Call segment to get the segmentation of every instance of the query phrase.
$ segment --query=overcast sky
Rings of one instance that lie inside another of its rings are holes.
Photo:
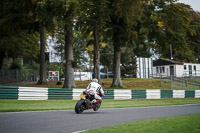
[[[194,9],[192,10],[199,11],[200,13],[200,0],[179,0],[180,3],[184,3],[189,5]]]

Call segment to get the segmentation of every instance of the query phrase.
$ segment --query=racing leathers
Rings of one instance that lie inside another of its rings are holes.
[[[91,82],[88,86],[86,90],[87,91],[88,91],[92,96],[93,94],[95,99],[91,102],[95,103],[96,102],[101,102],[102,100],[101,96],[97,94],[101,93],[102,96],[104,96],[104,93],[103,89],[100,84],[99,84],[95,82]]]

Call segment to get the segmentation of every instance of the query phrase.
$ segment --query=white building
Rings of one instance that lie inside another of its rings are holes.
[[[152,58],[143,58],[137,57],[139,58],[136,58],[137,69],[137,73],[136,74],[137,78],[150,78],[152,74],[153,61]]]
[[[173,76],[178,77],[195,76],[200,76],[200,63],[191,63],[181,62],[173,61],[166,59],[159,59],[153,62],[153,77],[160,77],[160,76],[164,77]]]
[[[74,72],[74,80],[92,80],[92,73],[90,72],[85,72],[77,71],[79,72]]]
[[[49,55],[49,62],[51,63],[55,62],[60,63],[62,61],[61,58],[61,53],[57,52],[54,47],[56,46],[56,42],[57,40],[55,37],[53,40],[53,38],[49,36],[47,39],[47,50],[46,51]],[[64,54],[64,51],[63,52]]]

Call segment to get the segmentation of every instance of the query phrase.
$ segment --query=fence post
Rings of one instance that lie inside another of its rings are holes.
[[[172,87],[172,75],[171,77],[171,87],[170,85],[172,91],[173,88]]]
[[[188,85],[187,82],[187,77],[185,77],[186,88],[186,90]]]
[[[162,80],[161,82],[162,78],[162,75],[160,75],[160,87],[162,87]]]
[[[182,78],[182,90],[184,90],[184,78]]]

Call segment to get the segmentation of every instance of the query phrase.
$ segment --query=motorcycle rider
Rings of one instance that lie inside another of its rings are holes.
[[[98,94],[101,93],[102,96],[104,96],[104,92],[102,87],[99,83],[98,85],[98,79],[94,78],[93,80],[92,78],[92,81],[88,86],[86,90],[87,91],[92,95],[94,95],[94,99],[95,97],[94,101],[93,99],[91,103],[93,104],[96,103],[100,103],[102,101],[102,97]]]

